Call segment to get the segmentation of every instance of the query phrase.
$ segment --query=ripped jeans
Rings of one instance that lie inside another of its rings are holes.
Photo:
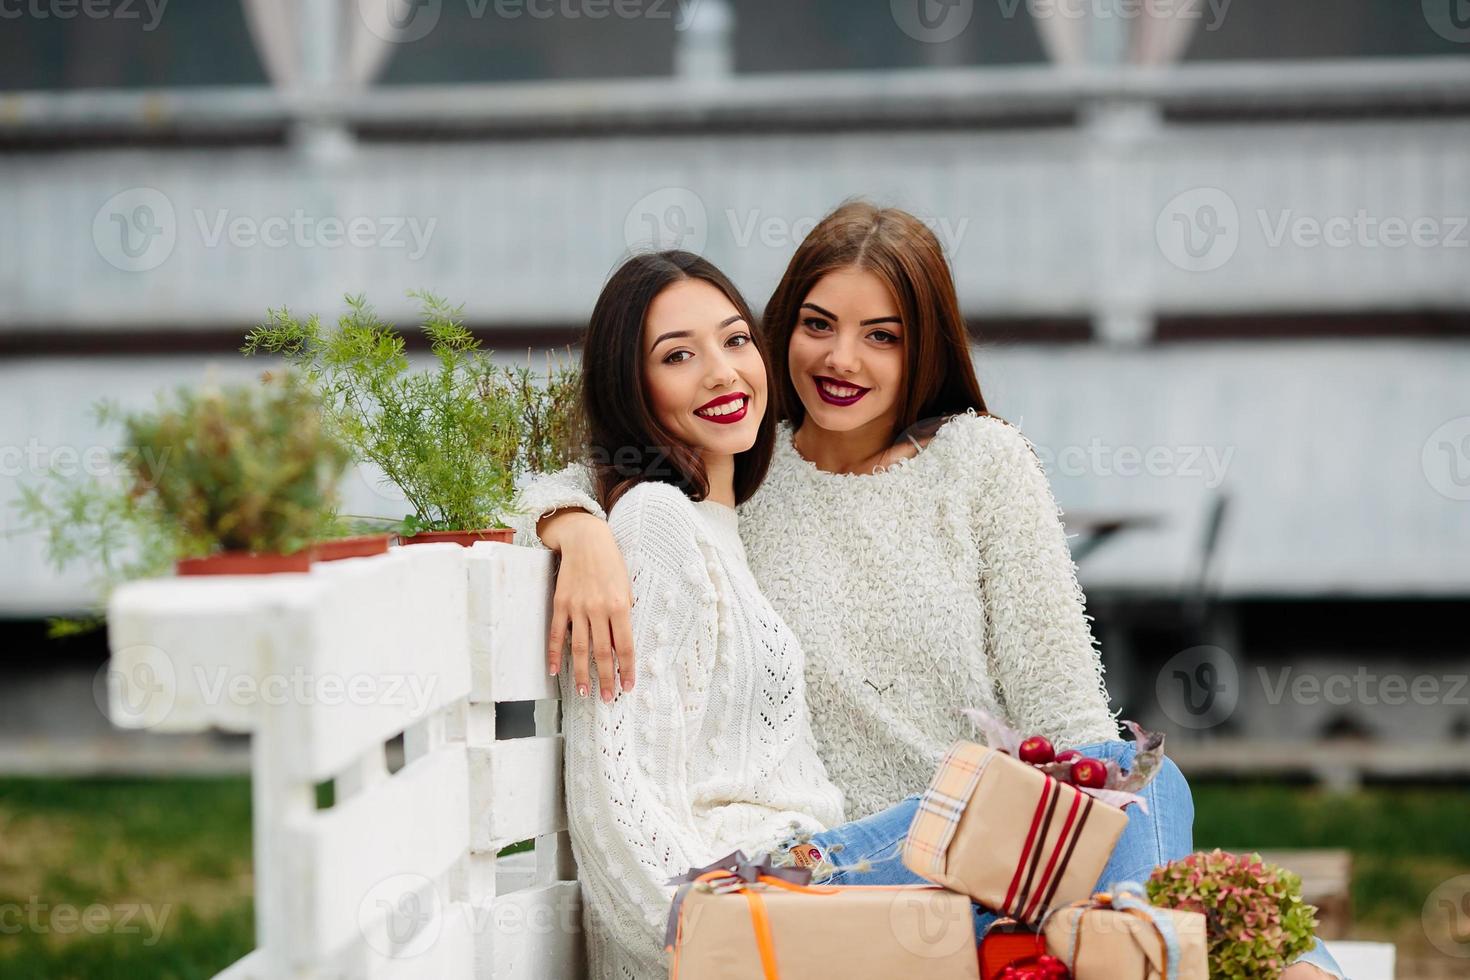
[[[813,866],[813,883],[840,885],[920,884],[926,880],[903,865],[900,851],[919,804],[920,794],[915,794],[876,814],[813,834],[799,834],[782,839],[773,854],[775,864],[800,864]],[[1145,882],[1155,867],[1193,852],[1192,827],[1195,810],[1188,784],[1175,764],[1166,758],[1157,776],[1141,791],[1149,812],[1134,806],[1128,808],[1128,822],[1094,890],[1122,881]],[[1135,751],[1135,743],[1118,740],[1081,747],[1081,754],[1098,759],[1111,759],[1128,769]],[[1318,939],[1316,946],[1297,961],[1314,964],[1335,977],[1344,977],[1340,969]],[[972,905],[977,942],[998,916],[981,906]],[[853,867],[866,861],[866,870]],[[799,848],[800,858],[790,852]]]

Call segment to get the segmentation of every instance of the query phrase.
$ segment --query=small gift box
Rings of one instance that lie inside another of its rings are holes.
[[[1091,900],[1056,910],[1047,918],[1043,931],[1049,953],[1063,962],[1077,980],[1110,980],[1115,977],[1167,980],[1208,980],[1208,942],[1205,915],[1150,906],[1142,886],[1127,882],[1110,893],[1098,893]]]
[[[920,802],[902,851],[904,865],[923,877],[967,895],[985,907],[1028,924],[1037,923],[1048,909],[1087,898],[1095,887],[1128,820],[1124,811],[1005,753],[961,740],[949,750]]]
[[[843,980],[889,980],[894,977],[922,976],[929,980],[979,980],[972,908],[967,897],[930,885],[882,886],[812,886],[808,869],[772,866],[768,857],[754,864],[740,851],[703,868],[694,869],[669,881],[680,885],[670,910],[666,948],[671,951],[670,980],[800,980],[813,977],[839,977]]]
[[[992,924],[985,934],[979,950],[981,980],[1001,980],[1008,967],[1023,965],[1034,961],[1047,952],[1045,938],[1011,919],[1002,919]]]

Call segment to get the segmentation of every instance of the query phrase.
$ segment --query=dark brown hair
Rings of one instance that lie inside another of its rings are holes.
[[[800,306],[821,278],[837,270],[857,268],[872,272],[884,281],[901,310],[906,354],[903,395],[892,438],[896,442],[906,431],[929,436],[949,417],[972,409],[979,415],[989,415],[970,356],[969,339],[949,266],[938,239],[921,220],[907,212],[858,200],[845,202],[822,220],[798,247],[764,312],[764,331],[771,356],[773,374],[770,388],[781,396],[775,401],[795,430],[804,422],[805,411],[790,376],[788,354],[790,340],[800,318]]]
[[[696,501],[709,494],[708,476],[695,448],[682,443],[660,423],[651,408],[645,385],[643,335],[647,313],[655,298],[666,288],[679,281],[700,280],[719,288],[751,328],[752,339],[769,375],[772,362],[748,305],[728,278],[704,258],[685,251],[673,250],[635,255],[622,264],[607,281],[596,302],[583,344],[582,407],[589,458],[594,470],[597,497],[609,512],[620,496],[639,483],[653,480],[672,484]],[[768,382],[768,404],[752,448],[735,456],[734,491],[737,504],[749,498],[764,479],[773,454],[777,409],[772,402],[777,386]]]

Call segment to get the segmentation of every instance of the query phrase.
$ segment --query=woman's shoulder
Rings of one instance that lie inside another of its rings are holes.
[[[694,524],[696,515],[693,503],[682,491],[672,485],[656,481],[643,481],[625,491],[618,499],[609,513],[609,522],[615,526],[635,526],[651,522],[664,525]]]
[[[1015,461],[1021,454],[1034,452],[1031,443],[1019,429],[1001,417],[972,411],[953,416],[940,427],[928,445],[927,450],[948,456],[964,465],[986,467],[999,462]]]

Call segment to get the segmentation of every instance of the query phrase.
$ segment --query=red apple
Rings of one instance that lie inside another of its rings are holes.
[[[1082,758],[1081,753],[1074,749],[1068,749],[1057,753],[1053,761],[1056,763],[1064,763],[1073,761]]]
[[[1104,787],[1107,780],[1107,770],[1105,765],[1096,759],[1083,758],[1073,763],[1071,770],[1071,781],[1075,786],[1098,789]]]
[[[1052,745],[1049,740],[1042,736],[1031,736],[1020,743],[1019,750],[1019,757],[1021,761],[1034,765],[1041,765],[1052,762],[1055,757],[1055,753]]]

